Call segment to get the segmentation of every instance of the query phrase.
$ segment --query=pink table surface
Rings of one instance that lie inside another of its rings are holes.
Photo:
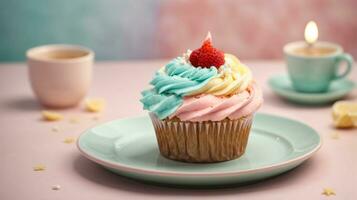
[[[38,200],[57,199],[116,199],[178,199],[182,198],[199,199],[300,199],[357,199],[357,129],[351,130],[337,130],[333,128],[331,121],[331,111],[330,106],[311,107],[295,105],[285,101],[274,95],[266,83],[268,78],[273,74],[284,73],[284,63],[279,61],[256,61],[246,62],[252,69],[257,80],[263,87],[265,102],[260,111],[288,117],[302,121],[316,129],[323,138],[323,145],[319,152],[301,166],[286,174],[252,185],[227,189],[197,190],[177,189],[148,185],[124,178],[109,172],[81,156],[76,148],[75,144],[66,144],[62,141],[67,137],[77,137],[86,129],[98,123],[123,117],[133,116],[145,113],[139,101],[141,90],[147,87],[155,69],[164,64],[164,59],[155,61],[96,63],[93,84],[87,97],[101,97],[106,99],[107,107],[98,121],[93,120],[94,114],[84,112],[82,105],[76,108],[58,111],[64,114],[65,119],[59,122],[42,122],[40,112],[43,108],[37,103],[33,96],[28,81],[27,72],[24,63],[10,64],[0,64],[0,200],[15,200],[34,199]],[[320,195],[324,187],[330,187],[334,189],[337,195],[328,197]],[[33,166],[40,163],[46,165],[46,170],[41,172],[33,172]],[[355,68],[349,78],[357,81],[357,72]],[[357,99],[356,89],[346,98],[351,99]],[[79,122],[75,124],[69,122],[72,117],[78,118]],[[51,189],[52,185],[60,185],[61,189],[57,191]],[[58,126],[61,130],[57,132],[50,131],[53,126]],[[335,132],[339,133],[339,139],[334,139],[330,136]]]

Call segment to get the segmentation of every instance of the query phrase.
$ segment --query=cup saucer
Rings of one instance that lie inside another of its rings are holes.
[[[350,92],[356,87],[356,84],[352,81],[346,79],[342,79],[338,80],[332,82],[328,91],[323,93],[305,93],[299,92],[293,89],[291,82],[287,74],[282,75],[276,75],[272,77],[268,80],[268,84],[275,93],[284,98],[292,102],[303,104],[311,104],[313,105],[330,103],[342,98]]]

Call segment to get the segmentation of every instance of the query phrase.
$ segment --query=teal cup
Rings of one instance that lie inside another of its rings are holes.
[[[298,92],[313,93],[322,93],[328,91],[331,82],[346,77],[350,72],[353,65],[353,59],[351,55],[343,52],[342,46],[327,42],[318,42],[311,47],[310,48],[322,49],[323,50],[327,49],[329,52],[320,53],[312,52],[310,56],[308,51],[304,53],[298,53],[298,50],[308,48],[305,42],[296,42],[290,43],[284,46],[284,54],[289,76],[291,80],[293,88]],[[341,67],[343,63],[346,63],[345,67]]]

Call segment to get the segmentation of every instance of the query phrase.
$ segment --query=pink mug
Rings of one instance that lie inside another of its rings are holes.
[[[29,76],[32,88],[36,96],[42,105],[47,107],[60,108],[71,107],[76,105],[81,101],[88,91],[92,77],[92,68],[94,57],[93,51],[84,47],[72,45],[54,44],[31,48],[26,53],[29,72]]]

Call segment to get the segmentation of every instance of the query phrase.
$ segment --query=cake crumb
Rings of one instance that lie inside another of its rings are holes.
[[[101,98],[94,98],[92,99],[87,99],[85,102],[85,107],[86,111],[91,112],[100,112],[104,109],[105,105],[105,100]]]
[[[59,126],[53,126],[51,130],[53,131],[51,132],[59,132],[60,130]]]
[[[58,121],[63,119],[63,116],[59,113],[51,111],[50,111],[45,110],[41,112],[42,114],[42,116],[43,120],[48,121]]]
[[[58,185],[53,185],[52,188],[52,190],[56,190],[57,191],[61,189],[61,186],[57,184]]]
[[[38,164],[34,166],[33,169],[35,171],[43,171],[47,168],[42,164]]]
[[[322,194],[326,196],[336,195],[335,191],[331,188],[324,188]]]
[[[64,139],[63,142],[67,144],[71,144],[75,142],[77,140],[73,137],[68,137]]]
[[[334,139],[339,139],[340,137],[340,136],[339,132],[332,132],[331,134],[331,138]]]
[[[70,123],[73,124],[78,124],[80,122],[79,117],[71,117],[69,120]]]

